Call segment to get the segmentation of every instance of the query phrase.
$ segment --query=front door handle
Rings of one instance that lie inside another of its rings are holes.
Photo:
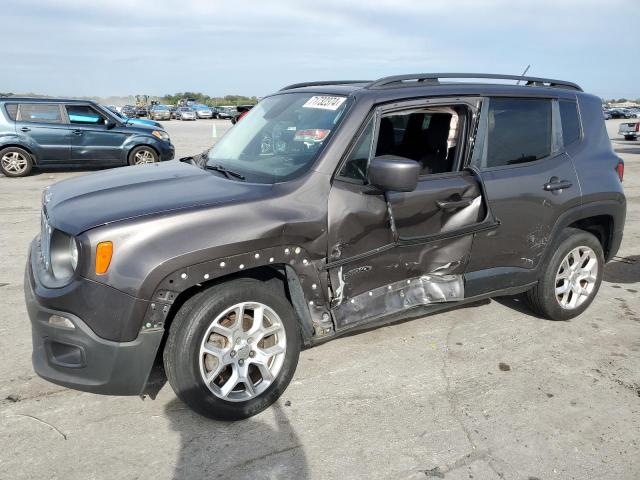
[[[438,206],[441,210],[449,211],[456,210],[467,207],[473,203],[473,199],[462,199],[458,200],[445,201],[439,200],[436,202]]]
[[[552,177],[549,182],[548,182],[543,185],[543,189],[546,191],[557,191],[567,189],[573,186],[571,181],[565,180],[560,180],[556,177]]]
[[[31,129],[28,127],[22,127],[20,130],[23,132],[29,132]]]
[[[78,135],[78,136],[83,134],[83,132],[84,131],[80,130],[77,129],[72,131],[73,134]]]

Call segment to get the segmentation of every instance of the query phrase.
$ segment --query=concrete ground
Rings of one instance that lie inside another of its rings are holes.
[[[192,478],[273,479],[381,479],[600,479],[640,479],[640,204],[640,142],[625,142],[616,135],[618,121],[607,122],[614,147],[626,163],[625,187],[629,204],[624,242],[616,260],[608,265],[601,289],[593,305],[580,317],[568,322],[552,322],[533,317],[517,298],[503,298],[343,338],[302,353],[294,381],[276,405],[248,421],[224,423],[207,420],[186,409],[166,384],[155,400],[132,397],[104,397],[70,390],[42,381],[32,372],[30,328],[23,301],[22,280],[28,242],[39,230],[40,192],[45,185],[83,172],[42,172],[24,179],[0,178],[0,291],[5,306],[0,325],[0,478],[23,479],[181,479]],[[223,121],[171,122],[167,124],[179,156],[198,153],[211,143],[214,123],[220,135],[230,123]]]

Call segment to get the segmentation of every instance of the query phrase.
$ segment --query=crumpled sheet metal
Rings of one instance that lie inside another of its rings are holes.
[[[422,305],[462,300],[464,299],[464,285],[463,276],[458,274],[438,275],[430,274],[394,283],[363,293],[345,301],[333,311],[340,327],[349,325],[373,318],[398,312]]]

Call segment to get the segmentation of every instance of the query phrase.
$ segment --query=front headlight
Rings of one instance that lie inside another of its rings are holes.
[[[79,253],[76,239],[74,237],[70,237],[69,240],[69,248],[70,260],[72,268],[75,271],[77,267],[78,263],[78,259]]]
[[[166,131],[160,130],[154,130],[151,134],[158,138],[165,141],[169,141],[169,136]]]
[[[66,280],[72,277],[78,265],[79,255],[79,251],[77,241],[74,237],[66,234],[58,230],[54,230],[51,237],[50,254],[50,258],[51,272],[56,279],[61,280]]]

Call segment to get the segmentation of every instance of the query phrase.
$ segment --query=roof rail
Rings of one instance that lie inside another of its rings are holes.
[[[391,88],[401,86],[415,86],[416,83],[427,85],[440,85],[440,79],[486,79],[515,80],[519,82],[526,82],[526,86],[543,86],[572,89],[582,91],[581,87],[574,83],[566,81],[544,78],[515,75],[509,75],[478,73],[426,73],[422,74],[413,74],[384,77],[368,84],[366,89],[376,89]]]
[[[336,80],[332,81],[323,81],[307,82],[292,84],[284,87],[279,90],[282,91],[299,88],[305,87],[316,86],[321,86],[344,85],[361,83],[366,84],[372,84],[371,80]]]

